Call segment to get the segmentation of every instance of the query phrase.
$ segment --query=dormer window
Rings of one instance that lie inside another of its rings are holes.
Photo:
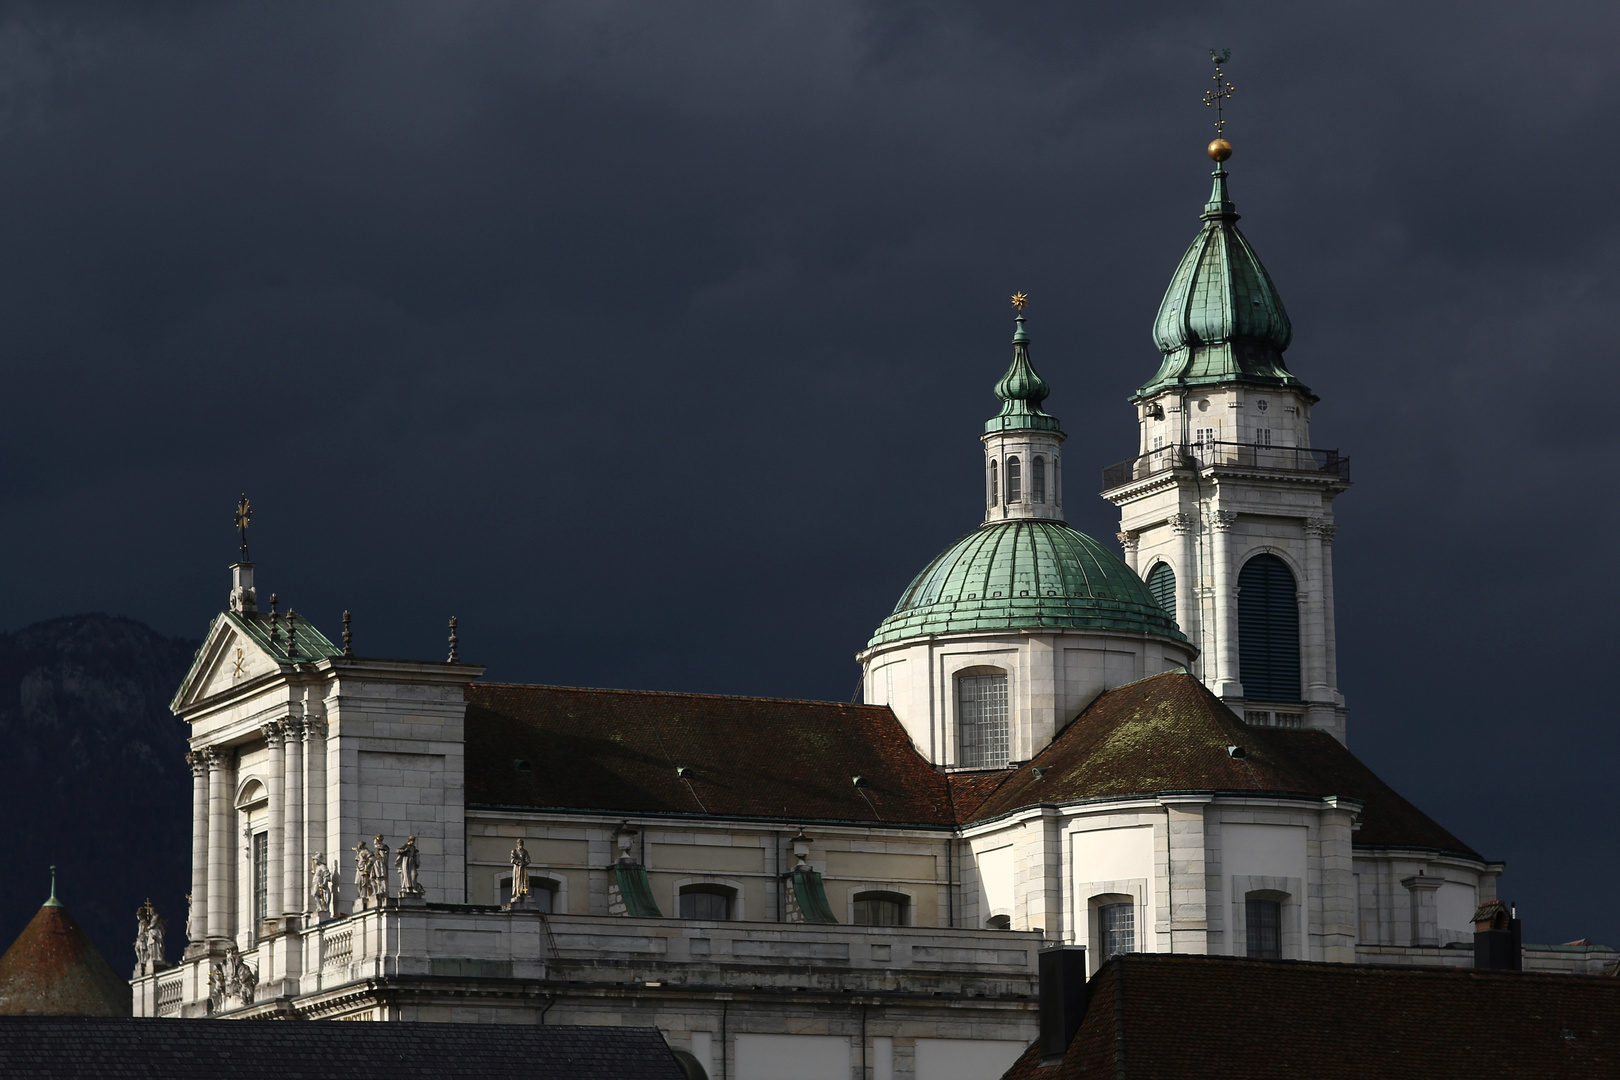
[[[1016,456],[1007,458],[1006,467],[1006,500],[1009,505],[1020,502],[1022,498],[1022,475],[1020,459]]]
[[[1046,501],[1046,468],[1044,459],[1040,456],[1033,457],[1030,491],[1031,502],[1041,504]]]

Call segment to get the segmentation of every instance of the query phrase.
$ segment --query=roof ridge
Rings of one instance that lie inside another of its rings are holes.
[[[762,701],[817,705],[841,708],[887,710],[890,706],[859,702],[842,702],[819,699],[681,691],[650,690],[625,688],[572,686],[553,684],[536,684],[491,681],[467,684],[468,691],[501,688],[548,690],[600,694],[624,694],[646,696],[701,698],[744,701]]]

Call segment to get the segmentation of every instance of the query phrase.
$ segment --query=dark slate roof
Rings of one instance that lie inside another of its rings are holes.
[[[1001,783],[987,795],[980,794],[992,782],[981,774],[959,801],[978,801],[964,817],[978,822],[1031,806],[1127,796],[1188,792],[1261,792],[1317,798],[1334,795],[1364,802],[1363,823],[1353,842],[1358,846],[1389,846],[1425,849],[1479,859],[1479,855],[1387,786],[1327,732],[1254,727],[1245,723],[1193,676],[1179,670],[1152,677],[1103,693],[1026,766],[1003,773]],[[1244,757],[1232,757],[1229,746],[1242,746]]]
[[[22,1080],[34,1078],[212,1080],[222,1077],[297,1077],[303,1080],[355,1080],[360,1077],[427,1078],[434,1080],[507,1080],[531,1076],[557,1080],[683,1080],[684,1075],[660,1033],[652,1028],[386,1022],[226,1021],[200,1019],[0,1018],[0,1076]]]
[[[685,814],[734,818],[951,826],[955,821],[947,780],[917,753],[903,727],[886,706],[692,694],[475,683],[466,686],[467,797],[469,804],[644,814]]]
[[[1542,1080],[1620,1076],[1620,980],[1588,976],[1409,967],[1345,965],[1167,954],[1134,954],[1113,958],[1091,979],[1085,1016],[1061,1063],[1042,1069],[1038,1042],[1004,1075],[1004,1080],[1107,1080],[1235,1078],[1246,1080],[1365,1080],[1370,1077],[1422,1077],[1434,1080]]]
[[[0,1016],[63,1016],[128,1017],[131,1012],[131,987],[111,967],[63,905],[55,899],[53,894],[0,959]],[[10,1075],[3,1067],[0,1076]]]

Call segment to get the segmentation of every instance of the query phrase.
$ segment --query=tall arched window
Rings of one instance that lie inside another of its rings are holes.
[[[1001,768],[1007,766],[1009,755],[1008,736],[1007,677],[1004,673],[960,676],[958,702],[959,762],[966,767]]]
[[[990,463],[990,496],[989,501],[991,506],[997,505],[999,496],[998,487],[998,464],[994,459]]]
[[[1168,564],[1160,563],[1149,573],[1146,583],[1153,598],[1172,620],[1176,620],[1176,579],[1174,571]]]
[[[1018,457],[1012,456],[1007,459],[1006,466],[1006,499],[1009,504],[1017,503],[1022,499],[1021,464]]]
[[[1055,454],[1052,461],[1053,469],[1053,499],[1054,505],[1061,507],[1061,472],[1060,457]]]
[[[1246,562],[1239,576],[1238,617],[1239,675],[1246,698],[1257,701],[1296,702],[1301,700],[1299,617],[1294,576],[1286,564],[1274,555],[1261,554]]]
[[[1046,471],[1044,458],[1037,456],[1032,460],[1031,493],[1031,502],[1036,503],[1044,503],[1046,499]]]

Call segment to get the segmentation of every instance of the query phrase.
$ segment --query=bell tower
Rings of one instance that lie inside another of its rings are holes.
[[[1201,229],[1177,267],[1154,322],[1153,336],[1163,358],[1158,372],[1131,397],[1139,429],[1138,455],[1104,471],[1104,496],[1121,509],[1120,538],[1127,562],[1200,651],[1194,672],[1249,723],[1325,729],[1345,741],[1345,704],[1337,686],[1332,572],[1333,500],[1349,486],[1348,458],[1311,445],[1310,420],[1317,397],[1287,369],[1282,355],[1291,342],[1291,325],[1274,284],[1242,232],[1227,189],[1230,143],[1220,137],[1207,148],[1214,165],[1212,194],[1201,215]]]

